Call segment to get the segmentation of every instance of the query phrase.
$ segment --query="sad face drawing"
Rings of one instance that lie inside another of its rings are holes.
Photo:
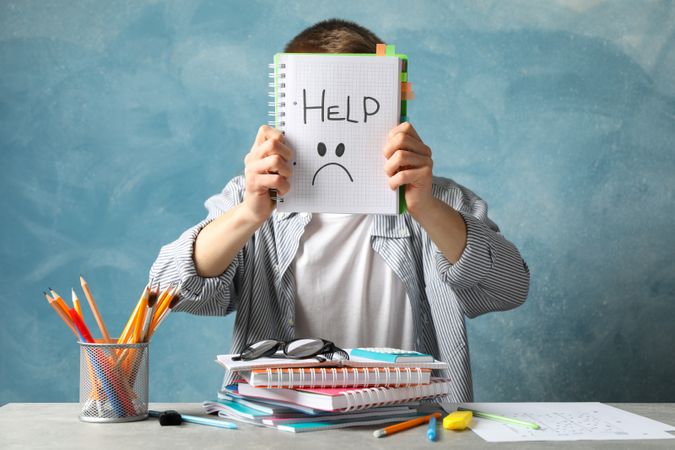
[[[351,182],[354,181],[350,173],[347,168],[343,165],[339,163],[335,162],[329,162],[318,168],[312,179],[312,186],[314,186],[318,174],[325,168],[332,166],[336,166],[342,169],[346,174]],[[326,144],[320,141],[317,146],[317,151],[320,157],[326,156],[327,150]],[[339,143],[335,149],[335,153],[338,158],[342,157],[345,151],[345,147],[344,143]]]

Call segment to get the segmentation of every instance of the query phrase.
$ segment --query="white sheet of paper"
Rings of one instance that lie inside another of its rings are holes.
[[[400,61],[397,57],[281,54],[278,62],[285,67],[283,107],[286,141],[295,153],[293,161],[293,175],[290,180],[291,188],[277,208],[281,212],[308,212],[376,214],[396,214],[398,210],[398,193],[389,188],[384,166],[386,160],[382,152],[389,131],[400,122]]]
[[[669,425],[612,407],[603,403],[591,402],[589,403],[467,403],[459,405],[471,409],[537,423],[542,429],[536,430],[487,419],[474,418],[470,428],[487,442],[548,441],[607,440],[673,439],[675,436],[666,431],[675,431],[675,426]],[[444,405],[445,410],[455,410],[449,405]]]

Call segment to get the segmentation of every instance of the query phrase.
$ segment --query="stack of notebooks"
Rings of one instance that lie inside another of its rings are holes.
[[[422,400],[433,400],[446,396],[450,391],[450,380],[431,376],[432,369],[447,369],[447,364],[436,360],[430,355],[393,349],[350,349],[350,360],[319,362],[315,359],[296,360],[281,358],[262,358],[250,361],[233,361],[233,355],[219,355],[216,362],[241,377],[238,382],[227,387],[216,401],[203,402],[206,413],[217,413],[220,417],[291,432],[304,432],[403,421],[419,415],[417,408]]]

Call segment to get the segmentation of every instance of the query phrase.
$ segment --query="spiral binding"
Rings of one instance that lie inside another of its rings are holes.
[[[272,109],[268,112],[268,116],[274,118],[274,120],[269,120],[268,124],[283,132],[285,125],[285,121],[281,118],[285,117],[285,111],[282,109],[285,108],[285,102],[281,99],[285,98],[285,93],[286,85],[285,81],[286,75],[285,70],[287,65],[283,64],[274,64],[274,63],[267,65],[271,70],[268,76],[274,81],[268,82],[268,87],[272,89],[267,95],[275,100],[267,104]]]
[[[445,379],[432,380],[431,385],[415,385],[402,388],[397,391],[391,391],[384,387],[377,387],[365,388],[353,391],[345,391],[344,395],[346,403],[346,407],[341,412],[345,412],[389,405],[393,405],[417,401],[426,398],[431,398],[449,394],[450,390],[449,385]],[[428,390],[425,394],[423,388]]]
[[[286,65],[272,63],[268,65],[270,72],[268,76],[272,81],[268,83],[268,87],[274,89],[268,92],[268,96],[275,100],[268,103],[268,107],[273,108],[268,112],[268,116],[274,119],[268,121],[268,125],[284,132],[285,122],[282,118],[286,116],[283,110],[285,106],[285,102],[279,99],[285,98],[285,71]],[[271,199],[278,202],[284,202],[283,198],[279,197],[275,189],[270,189],[269,194]]]
[[[360,370],[356,368],[323,368],[305,368],[298,371],[292,368],[265,368],[266,380],[263,386],[267,388],[333,388],[346,385],[350,372],[353,376],[353,382],[349,385],[354,388],[369,386],[373,383],[377,383],[384,387],[408,387],[417,385],[422,381],[423,371],[419,368],[365,368]],[[284,382],[284,375],[287,375],[287,383]],[[380,382],[381,376],[385,377],[384,382]],[[256,381],[255,386],[260,386]]]

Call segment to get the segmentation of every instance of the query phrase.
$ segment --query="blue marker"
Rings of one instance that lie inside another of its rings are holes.
[[[435,416],[431,416],[429,422],[429,426],[427,432],[427,436],[430,441],[435,441],[436,439],[436,424],[437,420]]]

